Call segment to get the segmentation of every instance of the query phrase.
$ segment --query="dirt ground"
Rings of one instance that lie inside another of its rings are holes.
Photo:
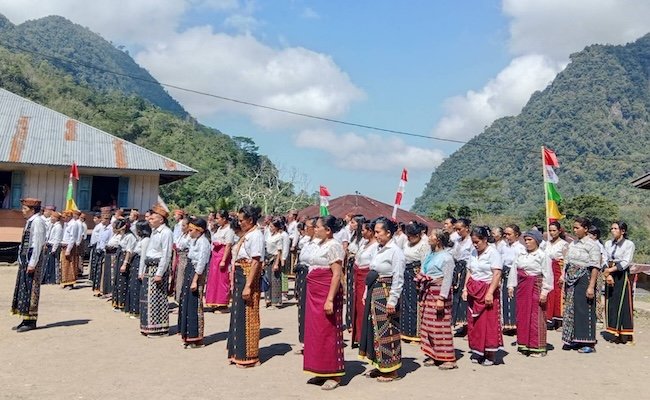
[[[466,340],[456,339],[455,345],[460,356],[459,369],[448,372],[422,366],[423,357],[417,345],[403,344],[403,365],[400,370],[401,380],[390,383],[381,383],[361,376],[368,366],[359,360],[355,350],[347,347],[345,352],[347,373],[341,387],[332,392],[325,392],[305,382],[310,377],[302,372],[302,357],[293,353],[297,340],[297,311],[294,305],[278,310],[262,310],[261,367],[241,371],[227,363],[225,351],[229,314],[206,314],[206,347],[199,349],[183,349],[178,335],[157,339],[147,339],[139,334],[138,321],[113,311],[107,301],[92,297],[87,285],[71,291],[50,285],[42,287],[38,330],[20,334],[9,329],[20,321],[6,312],[0,313],[0,398],[23,399],[115,399],[119,398],[166,399],[185,397],[196,399],[266,398],[271,399],[318,399],[322,398],[367,399],[380,398],[407,399],[418,398],[489,399],[554,398],[575,399],[612,398],[650,399],[646,388],[650,351],[650,320],[646,317],[637,319],[636,342],[633,346],[614,345],[600,340],[595,354],[586,355],[561,350],[560,332],[549,332],[549,342],[554,348],[544,359],[527,358],[516,353],[510,344],[515,338],[505,336],[506,350],[502,365],[487,367],[470,364]],[[0,309],[9,311],[17,267],[0,267]]]

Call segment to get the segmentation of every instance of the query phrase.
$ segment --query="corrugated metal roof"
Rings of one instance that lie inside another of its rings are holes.
[[[0,88],[0,162],[8,162],[60,166],[68,166],[75,162],[79,167],[121,169],[149,171],[159,171],[163,174],[178,175],[190,175],[197,172],[194,169],[96,128],[72,119],[60,113]]]

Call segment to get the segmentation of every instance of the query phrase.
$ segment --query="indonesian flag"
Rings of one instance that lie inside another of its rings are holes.
[[[330,196],[330,192],[329,191],[326,187],[321,185],[320,188],[320,216],[325,216],[329,215],[328,205],[329,205],[328,197]]]
[[[557,157],[553,151],[544,147],[542,153],[543,165],[543,170],[545,190],[545,204],[547,219],[551,221],[559,220],[565,217],[560,212],[558,206],[562,199],[555,186],[560,181],[554,169],[560,166]]]
[[[401,203],[406,183],[408,180],[408,172],[405,167],[402,172],[399,185],[397,191],[395,199],[394,206],[391,218],[395,221],[398,206],[402,204]]]
[[[79,180],[79,174],[78,169],[76,163],[73,163],[71,169],[69,176],[69,180],[67,192],[66,197],[66,206],[65,211],[69,210],[74,211],[79,210],[74,199],[74,185],[73,180]]]

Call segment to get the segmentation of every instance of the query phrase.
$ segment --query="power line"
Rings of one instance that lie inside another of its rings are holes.
[[[98,66],[42,53],[15,45],[5,43],[4,46],[12,49],[21,51],[48,59],[92,69],[102,72],[131,79],[166,87],[190,93],[244,105],[311,119],[386,133],[431,140],[457,144],[495,148],[539,155],[539,149],[532,150],[527,148],[504,146],[500,144],[495,144],[469,140],[469,141],[445,138],[380,127],[371,125],[325,117],[259,104],[248,101],[237,99],[163,82],[148,78],[111,70]],[[594,159],[598,160],[643,163],[650,162],[646,157],[638,159],[610,156],[602,156],[586,154],[565,154],[560,154],[563,158],[568,157]]]

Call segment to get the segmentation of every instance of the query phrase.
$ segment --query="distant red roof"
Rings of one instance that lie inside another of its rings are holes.
[[[337,217],[342,218],[349,213],[362,215],[369,219],[373,219],[381,216],[390,217],[392,213],[393,206],[371,198],[361,195],[346,195],[330,200],[328,209],[331,214]],[[407,223],[414,220],[427,225],[431,229],[442,228],[442,223],[430,219],[414,213],[398,208],[396,217],[399,222]],[[318,216],[320,209],[319,205],[312,205],[299,211],[299,218]]]

